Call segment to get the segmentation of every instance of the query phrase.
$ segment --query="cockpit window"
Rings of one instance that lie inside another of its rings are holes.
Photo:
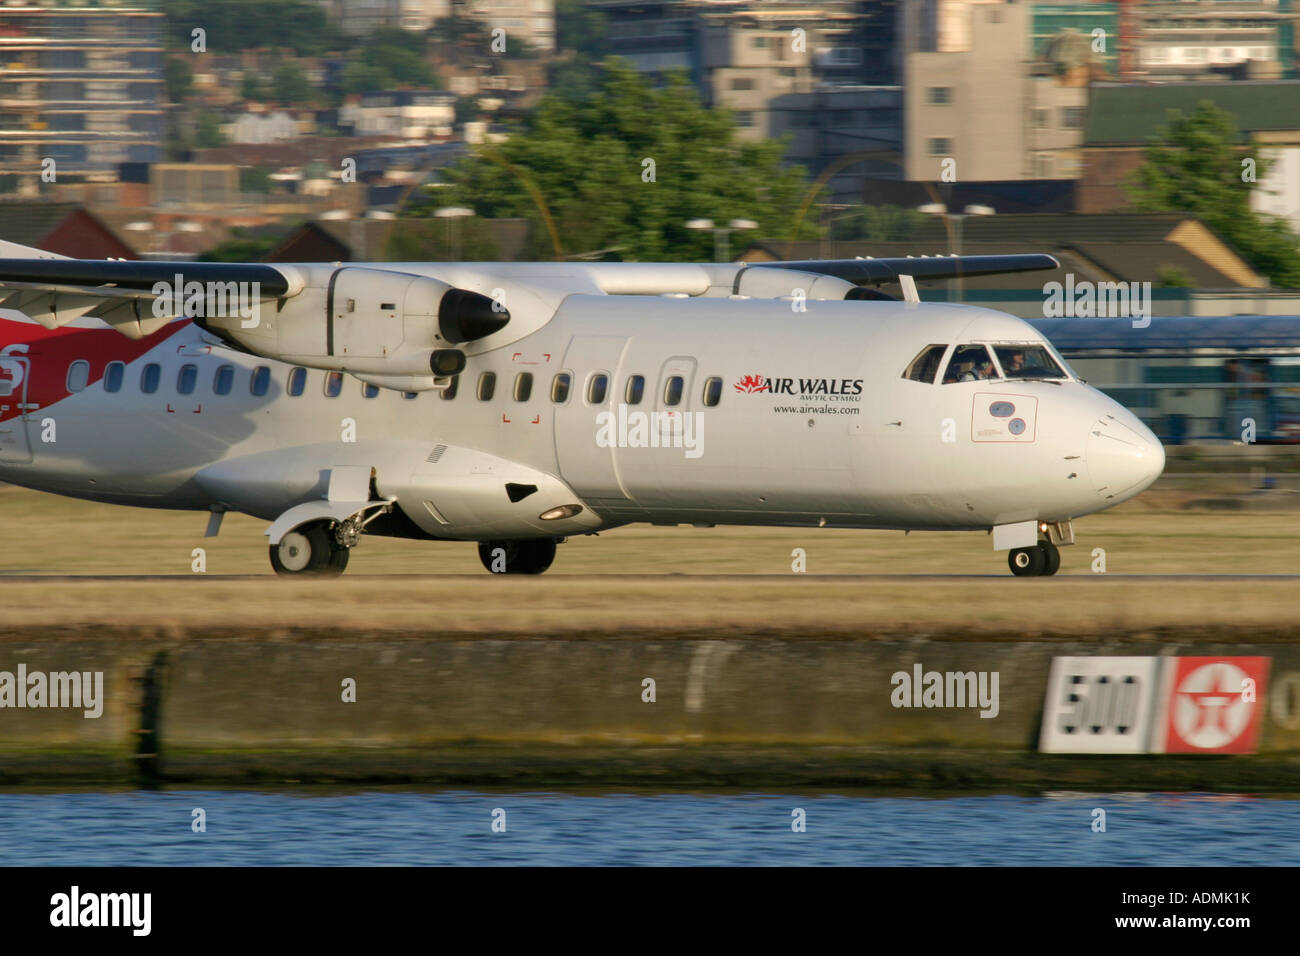
[[[994,379],[999,378],[987,348],[983,345],[960,345],[955,349],[943,378],[944,385],[959,382],[969,382]]]
[[[1069,377],[1043,345],[997,345],[994,349],[1006,379],[1043,378],[1064,378]]]
[[[933,384],[941,363],[942,357],[947,348],[947,345],[933,344],[925,347],[912,361],[903,374],[903,378],[929,384]]]

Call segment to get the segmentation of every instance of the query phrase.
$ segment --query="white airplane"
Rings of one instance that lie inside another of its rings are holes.
[[[551,565],[559,541],[631,523],[988,531],[1017,576],[1053,575],[1074,535],[1072,519],[1116,505],[1146,489],[1163,470],[1164,449],[1137,417],[1076,377],[1050,343],[1019,318],[978,307],[918,302],[913,279],[1057,268],[1051,256],[930,257],[744,264],[500,263],[248,264],[75,260],[0,241],[0,361],[0,481],[113,504],[210,512],[207,535],[215,535],[227,510],[267,519],[271,564],[282,574],[340,573],[363,533],[477,543],[484,566],[495,572],[540,573]],[[899,281],[905,300],[893,300],[869,287]]]

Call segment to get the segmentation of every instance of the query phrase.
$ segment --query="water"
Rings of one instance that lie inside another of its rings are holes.
[[[1300,800],[1205,794],[1091,794],[898,797],[851,795],[732,794],[415,792],[386,790],[355,793],[299,793],[212,791],[0,794],[0,866],[19,865],[981,865],[1300,865]],[[192,809],[206,811],[206,833],[191,832]],[[1106,833],[1092,832],[1093,808],[1106,810]],[[792,832],[793,808],[806,811],[807,832]],[[506,833],[492,833],[493,810],[505,810]]]

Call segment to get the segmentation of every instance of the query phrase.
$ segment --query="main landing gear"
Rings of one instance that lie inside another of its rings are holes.
[[[277,574],[340,575],[348,564],[350,546],[344,544],[349,534],[347,523],[322,520],[301,525],[286,533],[279,544],[269,546],[271,564]]]
[[[1035,547],[1014,549],[1010,551],[1008,558],[1009,568],[1015,576],[1043,576],[1056,574],[1060,566],[1060,554],[1058,548],[1048,540],[1042,539]]]
[[[557,540],[548,538],[510,541],[487,541],[478,543],[478,553],[483,566],[489,571],[499,574],[540,574],[549,568],[556,554]]]

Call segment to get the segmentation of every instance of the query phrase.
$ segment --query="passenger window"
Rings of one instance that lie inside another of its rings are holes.
[[[447,401],[454,399],[457,395],[460,376],[451,376],[449,385],[440,391],[440,398]],[[407,393],[410,397],[414,398],[416,393]]]
[[[379,387],[371,383],[363,383],[362,392],[364,398],[368,399],[372,399],[378,396],[379,392]]]
[[[78,392],[85,389],[89,381],[90,363],[85,360],[76,360],[70,364],[66,378],[66,387],[69,392]]]
[[[722,392],[722,379],[719,377],[710,377],[705,382],[703,394],[703,404],[707,407],[714,407],[719,404]]]
[[[626,404],[631,405],[639,404],[643,399],[645,380],[643,375],[631,375],[627,381],[625,391],[625,400]]]
[[[178,394],[185,395],[191,394],[194,390],[197,383],[197,366],[191,363],[185,363],[179,370],[177,382],[177,390]]]
[[[571,386],[571,375],[566,372],[556,373],[553,379],[551,393],[551,399],[554,404],[563,404],[567,401]]]
[[[215,375],[213,388],[215,395],[226,395],[230,393],[233,387],[234,375],[234,368],[230,365],[222,365],[218,369]]]
[[[289,396],[296,397],[300,396],[304,393],[307,376],[307,370],[302,367],[295,367],[291,371],[288,377],[287,384],[287,392]]]
[[[489,401],[493,398],[495,387],[496,376],[494,372],[489,371],[485,371],[480,376],[477,389],[477,396],[480,401]]]
[[[665,383],[663,399],[666,406],[675,406],[681,403],[684,381],[683,376],[670,376]]]
[[[903,374],[903,378],[929,384],[933,384],[940,367],[942,357],[947,349],[947,345],[933,344],[925,347],[912,361]]]
[[[142,393],[151,394],[157,391],[160,383],[160,366],[156,363],[150,363],[145,365],[142,371],[140,388]]]
[[[514,398],[516,402],[524,402],[528,401],[531,395],[533,380],[533,375],[529,372],[522,372],[517,375],[514,390]]]
[[[121,362],[116,361],[110,363],[106,368],[104,378],[104,391],[114,393],[120,391],[124,380],[125,364]]]
[[[587,392],[587,402],[591,405],[603,405],[606,399],[608,387],[608,375],[600,372],[591,376],[589,380]]]
[[[326,397],[331,398],[338,397],[341,393],[343,381],[343,373],[339,371],[331,371],[326,374],[324,384],[324,393]]]
[[[253,371],[250,382],[250,390],[252,395],[257,396],[263,396],[268,393],[271,374],[269,367],[263,366],[258,366]]]
[[[982,345],[961,345],[954,350],[943,379],[944,384],[979,381],[999,378],[986,348]]]

